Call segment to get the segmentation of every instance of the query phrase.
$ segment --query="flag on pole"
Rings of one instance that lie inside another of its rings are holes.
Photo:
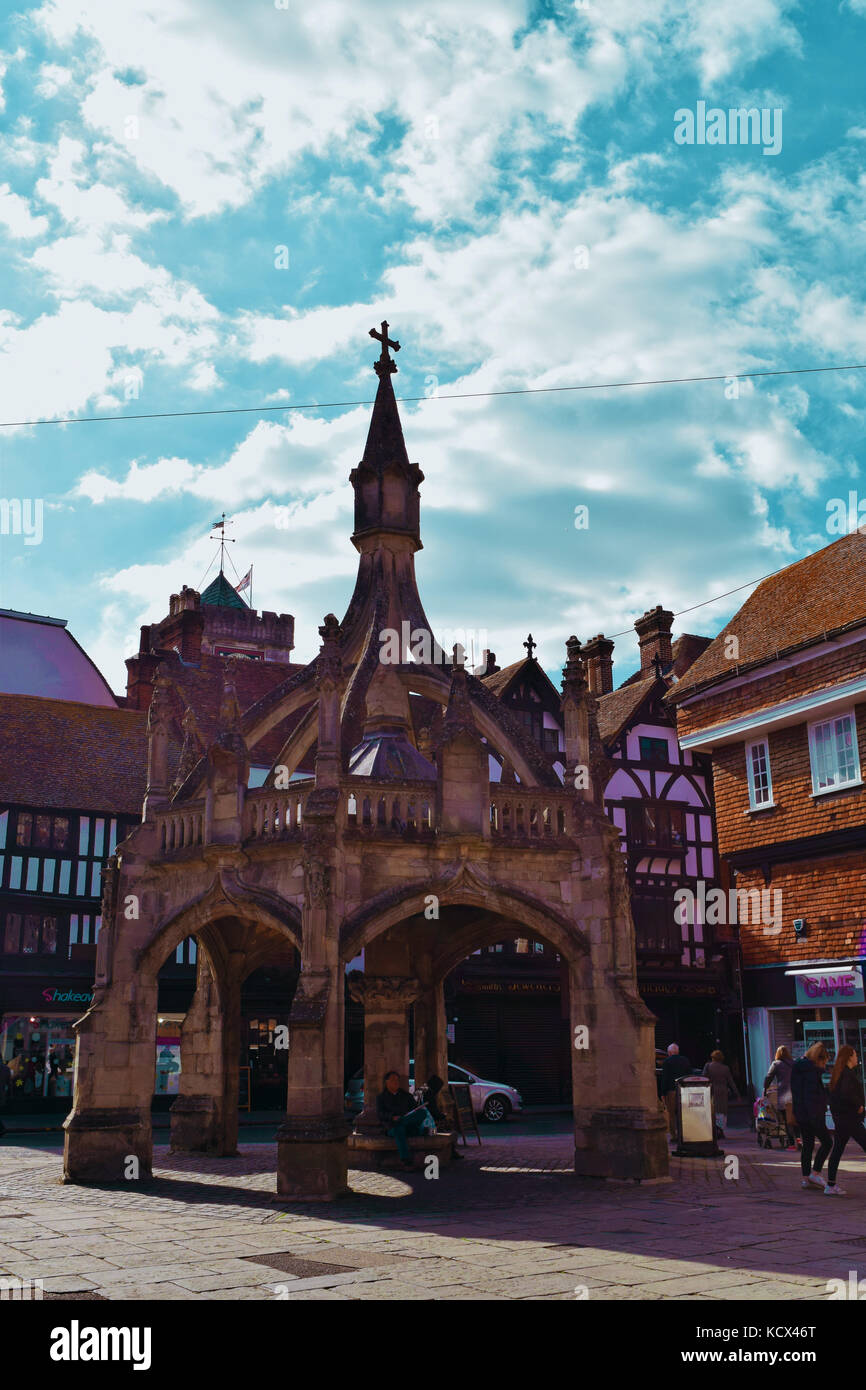
[[[247,573],[239,583],[235,587],[235,591],[239,594],[249,587],[251,583],[252,571],[252,564]]]

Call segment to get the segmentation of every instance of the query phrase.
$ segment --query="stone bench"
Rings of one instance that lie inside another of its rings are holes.
[[[354,1132],[348,1136],[348,1162],[350,1168],[364,1168],[383,1169],[401,1166],[395,1139],[383,1133]],[[409,1137],[408,1142],[414,1165],[419,1168],[423,1168],[425,1158],[431,1154],[436,1156],[441,1167],[451,1162],[453,1135],[447,1131]]]

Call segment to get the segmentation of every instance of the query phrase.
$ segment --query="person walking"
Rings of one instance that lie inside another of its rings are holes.
[[[795,1123],[791,1091],[791,1073],[793,1065],[793,1059],[788,1048],[782,1044],[776,1051],[774,1060],[771,1064],[763,1083],[763,1094],[766,1095],[769,1089],[775,1085],[777,1093],[777,1110],[782,1111],[785,1115],[789,1141],[788,1148],[796,1148]]]
[[[685,1056],[680,1053],[678,1044],[672,1042],[667,1049],[667,1056],[662,1064],[659,1085],[659,1090],[667,1111],[670,1141],[675,1144],[679,1142],[676,1096],[676,1083],[679,1077],[690,1074],[692,1070],[691,1064]]]
[[[712,1051],[710,1059],[703,1068],[703,1075],[710,1080],[716,1124],[720,1132],[720,1137],[724,1137],[727,1123],[728,1101],[729,1096],[739,1102],[741,1097],[729,1067],[725,1063],[723,1054],[719,1049]]]
[[[861,1081],[857,1075],[858,1057],[854,1048],[847,1044],[840,1047],[830,1079],[830,1108],[835,1128],[833,1145],[828,1164],[827,1183],[824,1189],[825,1195],[842,1196],[846,1191],[836,1184],[839,1163],[848,1141],[852,1138],[866,1153],[866,1128],[863,1123],[866,1110],[866,1099]]]
[[[827,1092],[824,1087],[822,1075],[829,1058],[824,1043],[816,1043],[810,1047],[802,1058],[793,1064],[791,1076],[792,1098],[795,1120],[800,1127],[802,1140],[801,1157],[802,1187],[825,1187],[824,1180],[820,1177],[821,1169],[834,1144],[826,1125]],[[820,1143],[813,1162],[813,1154],[816,1138]]]

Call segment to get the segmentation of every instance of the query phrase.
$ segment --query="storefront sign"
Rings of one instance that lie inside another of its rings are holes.
[[[819,1005],[823,1003],[851,1004],[866,1002],[862,973],[859,967],[830,970],[817,970],[813,973],[795,975],[796,995],[797,1003],[803,1005]]]
[[[560,994],[560,983],[528,982],[483,982],[475,980],[461,980],[458,987],[461,993],[495,993],[499,994],[530,993]]]
[[[48,1003],[56,1004],[65,1003],[78,1003],[89,1004],[93,1002],[93,991],[81,991],[77,992],[69,990],[65,991],[54,988],[47,988],[42,991],[42,998]]]

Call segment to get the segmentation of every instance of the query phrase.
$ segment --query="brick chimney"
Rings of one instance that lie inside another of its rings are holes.
[[[605,638],[603,634],[598,634],[587,642],[581,650],[586,670],[589,689],[593,695],[600,696],[608,693],[613,689],[612,658],[614,647],[613,640]]]
[[[654,674],[653,667],[654,658],[658,656],[663,668],[668,666],[672,660],[671,630],[674,613],[657,605],[635,622],[635,629],[638,635],[641,660],[641,675],[646,676]]]

